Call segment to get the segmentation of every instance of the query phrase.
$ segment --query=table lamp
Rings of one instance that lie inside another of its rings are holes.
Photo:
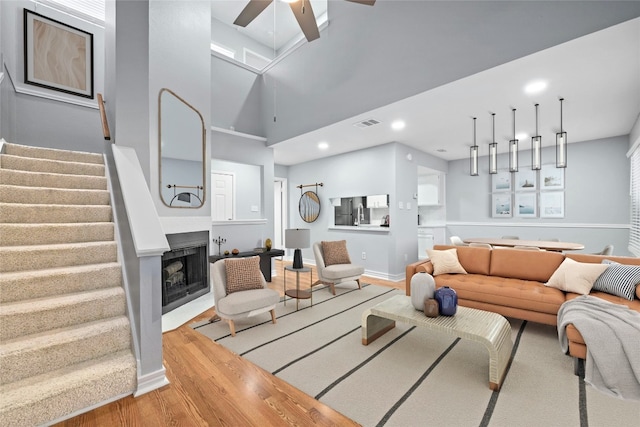
[[[303,263],[302,259],[301,248],[308,248],[310,244],[310,229],[285,229],[285,244],[286,248],[291,249],[295,249],[294,253],[293,268],[298,269],[303,268]]]

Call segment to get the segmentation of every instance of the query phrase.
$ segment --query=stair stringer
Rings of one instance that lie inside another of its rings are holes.
[[[133,395],[137,397],[162,387],[170,383],[166,376],[166,370],[162,362],[162,353],[156,354],[149,354],[141,340],[145,333],[143,324],[145,318],[153,318],[153,305],[156,301],[146,302],[141,301],[141,280],[148,280],[160,287],[161,255],[153,255],[140,257],[136,250],[130,221],[127,213],[120,180],[113,152],[114,145],[109,141],[104,141],[105,174],[107,178],[107,186],[110,195],[115,229],[115,238],[117,242],[118,259],[122,261],[123,285],[126,297],[126,309],[130,321],[132,336],[132,342],[137,363],[137,385]],[[161,301],[157,301],[158,309],[161,310]],[[161,319],[160,321],[160,347],[161,345]],[[139,163],[135,166],[140,167]]]

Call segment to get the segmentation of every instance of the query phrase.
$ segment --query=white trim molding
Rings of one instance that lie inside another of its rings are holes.
[[[519,222],[454,222],[447,222],[445,226],[484,227],[503,227],[512,228],[516,227],[539,228],[574,228],[597,229],[629,229],[631,225],[627,224],[581,223],[570,223],[548,222],[539,223]]]

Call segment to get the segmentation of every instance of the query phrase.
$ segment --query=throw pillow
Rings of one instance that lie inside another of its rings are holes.
[[[607,269],[607,265],[592,263],[581,263],[567,257],[549,279],[545,286],[556,288],[563,291],[586,295],[590,292],[596,279]]]
[[[351,263],[348,251],[346,245],[346,240],[339,241],[321,241],[322,250],[325,266],[328,266],[336,264],[349,264]]]
[[[433,276],[444,274],[467,274],[466,270],[462,266],[459,261],[456,248],[444,250],[435,250],[427,249],[428,256],[433,266]]]
[[[640,266],[635,265],[625,265],[609,260],[603,260],[602,263],[608,266],[604,273],[597,279],[593,286],[593,289],[615,295],[626,299],[632,301],[635,296],[636,287],[640,282]]]
[[[252,257],[231,259],[225,259],[226,280],[226,290],[228,295],[234,292],[256,289],[263,289],[262,277],[263,278],[260,268],[258,255]]]

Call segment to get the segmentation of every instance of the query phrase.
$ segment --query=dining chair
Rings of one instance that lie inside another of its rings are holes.
[[[547,241],[557,242],[561,241],[557,238],[540,238],[537,240],[543,241]]]
[[[462,239],[458,236],[450,236],[450,240],[452,245],[457,246],[468,246],[468,244],[464,243]]]
[[[614,246],[610,244],[609,244],[605,246],[602,251],[594,253],[594,254],[599,255],[613,255]]]
[[[474,242],[468,244],[469,247],[480,247],[489,249],[493,249],[492,245],[491,245],[487,243],[472,243]]]
[[[502,239],[519,240],[519,236],[511,235],[506,235],[501,237]]]
[[[517,245],[513,247],[515,249],[526,250],[543,251],[543,249],[533,246],[527,246]]]

